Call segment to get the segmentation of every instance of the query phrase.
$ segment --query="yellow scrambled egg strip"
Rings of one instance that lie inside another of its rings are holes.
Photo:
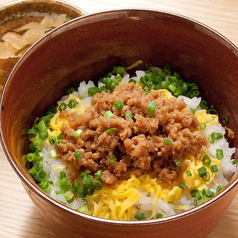
[[[98,216],[103,218],[107,218],[117,220],[130,220],[131,216],[135,211],[135,207],[134,207],[139,200],[142,196],[141,191],[147,191],[150,197],[154,193],[154,197],[152,203],[152,216],[156,215],[156,207],[157,199],[160,198],[168,202],[172,202],[180,197],[182,193],[182,189],[177,186],[169,189],[164,189],[157,183],[156,179],[152,179],[149,175],[143,175],[138,178],[136,178],[133,174],[129,180],[123,180],[118,187],[114,189],[109,186],[105,185],[101,190],[95,192],[92,196],[87,196],[92,205],[90,211],[93,216]]]

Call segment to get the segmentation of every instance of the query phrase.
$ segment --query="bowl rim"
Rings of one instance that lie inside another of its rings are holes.
[[[238,185],[238,170],[234,173],[237,177],[232,183],[230,182],[225,186],[224,186],[223,190],[207,201],[201,204],[186,211],[176,214],[157,219],[150,220],[136,221],[126,221],[107,219],[85,214],[74,210],[58,202],[45,193],[34,183],[23,176],[18,167],[15,161],[11,157],[6,147],[5,142],[4,136],[2,133],[2,120],[0,120],[0,135],[2,147],[5,154],[9,162],[16,173],[23,183],[33,192],[42,199],[48,203],[54,206],[72,214],[83,218],[89,220],[99,223],[104,223],[112,225],[127,226],[155,225],[159,223],[165,223],[180,219],[180,218],[189,216],[202,210],[211,205],[231,191],[234,187]],[[173,12],[155,9],[145,8],[120,8],[118,9],[112,9],[94,12],[89,14],[83,15],[74,19],[73,19],[54,29],[50,32],[46,34],[33,44],[20,58],[14,67],[5,84],[3,89],[2,96],[0,99],[0,107],[2,108],[4,97],[8,84],[13,73],[21,64],[24,59],[28,57],[29,51],[31,48],[31,51],[35,49],[36,45],[44,44],[48,37],[53,37],[61,33],[64,28],[77,26],[77,21],[82,21],[89,18],[91,24],[90,18],[96,18],[100,15],[110,15],[116,12],[131,12],[135,11],[148,12],[152,12],[156,14],[161,14],[182,19],[195,24],[202,28],[204,28],[209,31],[211,35],[218,37],[222,41],[227,43],[233,50],[238,52],[238,48],[229,40],[223,35],[212,28],[201,22],[192,18]],[[2,112],[0,112],[0,119],[2,116]],[[16,2],[23,1],[19,0]]]
[[[5,11],[12,8],[16,7],[21,4],[26,4],[43,3],[56,4],[61,5],[73,11],[81,16],[87,14],[85,11],[76,5],[70,2],[68,2],[65,0],[14,0],[14,1],[1,5],[0,6],[0,12],[3,11]],[[2,23],[3,24],[6,22]]]

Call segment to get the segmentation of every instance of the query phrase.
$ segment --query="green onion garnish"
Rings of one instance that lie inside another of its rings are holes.
[[[213,144],[215,141],[216,140],[218,140],[224,137],[223,136],[221,133],[212,132],[214,133],[211,133],[208,137],[208,141]]]
[[[151,102],[149,102],[147,108],[147,110],[150,117],[151,115],[151,117],[155,115],[156,110],[157,106],[155,102],[153,101]]]
[[[37,130],[35,129],[29,129],[27,133],[27,136],[31,138],[34,138],[36,136]]]
[[[27,160],[32,163],[35,162],[36,158],[36,154],[34,153],[28,153],[27,156]]]
[[[175,162],[176,166],[179,167],[182,165],[182,162],[179,160]]]
[[[46,130],[40,133],[39,134],[38,138],[44,140],[48,137],[48,131]]]
[[[201,130],[205,130],[206,128],[206,123],[202,123],[200,124]]]
[[[229,123],[227,122],[229,121],[227,116],[223,116],[223,123],[225,124]]]
[[[210,157],[207,155],[205,155],[202,160],[203,165],[208,167],[210,165],[211,161]]]
[[[194,115],[195,113],[195,109],[190,108],[191,111]]]
[[[224,157],[223,152],[224,151],[220,149],[216,149],[216,156],[218,160],[220,160]]]
[[[117,131],[117,128],[110,128],[107,130],[103,132],[105,133],[109,133],[110,132]]]
[[[128,111],[125,115],[125,117],[131,118],[132,119],[133,118],[133,114],[129,112]]]
[[[61,103],[59,107],[60,112],[63,110],[65,110],[67,106],[65,103]]]
[[[116,160],[115,156],[109,156],[109,162],[114,163]]]
[[[69,103],[66,105],[71,108],[71,109],[77,106],[78,102],[74,99],[70,99]]]
[[[140,213],[138,212],[134,217],[135,219],[140,220],[146,220],[146,214],[144,213]]]
[[[216,193],[218,193],[224,188],[220,185],[218,185],[216,189]]]
[[[192,176],[192,175],[191,171],[187,170],[186,169],[186,173],[188,176]]]
[[[104,113],[104,117],[108,119],[111,119],[113,117],[113,113],[110,111],[108,111]]]
[[[120,109],[121,111],[124,105],[123,102],[119,100],[120,101],[115,101],[114,103],[114,107],[115,109],[120,111]]]
[[[49,143],[52,145],[54,145],[57,139],[55,136],[50,136],[49,139]]]
[[[182,182],[179,186],[179,188],[184,189],[186,186],[184,182]]]
[[[163,142],[164,146],[169,147],[172,145],[172,141],[170,139],[166,138],[166,140],[165,138]]]
[[[64,196],[68,203],[72,203],[74,200],[74,194],[70,191],[66,191],[64,194]]]
[[[72,137],[78,138],[82,135],[83,131],[81,129],[77,129],[79,130],[74,131],[72,135],[74,136]]]
[[[198,169],[198,173],[199,177],[201,177],[202,178],[206,176],[208,172],[207,171],[205,167],[202,167]]]
[[[51,159],[52,158],[56,158],[57,156],[57,154],[55,150],[53,149],[48,152],[48,153]]]
[[[100,170],[95,173],[95,178],[97,179],[101,179],[102,171]]]
[[[46,178],[46,172],[43,170],[39,170],[36,174],[36,179],[39,183],[40,182],[44,179]]]
[[[218,171],[218,169],[217,165],[212,165],[210,168],[213,173]]]
[[[75,156],[76,160],[79,160],[83,158],[82,154],[80,153],[82,152],[77,151],[74,153],[74,158]]]
[[[234,165],[238,163],[238,161],[236,158],[230,162]]]
[[[36,139],[33,143],[34,147],[39,150],[43,149],[42,148],[43,140],[41,139]]]
[[[97,180],[93,182],[93,188],[96,190],[101,190],[103,186],[102,182]]]
[[[163,214],[159,213],[157,213],[156,218],[162,218],[163,216]]]
[[[214,196],[216,194],[210,190],[206,190],[206,197],[210,198]]]

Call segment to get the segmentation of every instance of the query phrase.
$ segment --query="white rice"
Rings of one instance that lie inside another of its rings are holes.
[[[45,142],[43,151],[44,157],[44,165],[43,169],[47,172],[47,177],[53,185],[53,188],[49,195],[54,199],[67,206],[73,209],[77,209],[82,206],[83,206],[82,199],[78,198],[73,201],[75,202],[69,203],[67,202],[62,194],[58,195],[57,196],[55,192],[60,190],[56,185],[56,182],[59,178],[61,170],[62,171],[66,172],[66,176],[70,175],[71,171],[68,167],[57,171],[53,170],[58,166],[64,164],[66,164],[60,160],[52,159],[48,156],[48,151],[54,148],[52,145],[47,145]],[[237,170],[237,166],[231,163],[231,155],[235,152],[235,148],[229,148],[229,144],[224,137],[223,138],[214,142],[214,144],[211,144],[210,148],[203,147],[202,149],[211,157],[216,157],[216,149],[223,149],[224,158],[220,160],[221,164],[219,171],[215,173],[215,180],[223,186],[225,186],[229,181],[234,172]],[[184,189],[182,196],[178,199],[171,203],[167,203],[163,200],[159,198],[156,205],[157,213],[161,213],[164,216],[169,216],[182,211],[174,210],[174,205],[180,205],[189,206],[189,208],[194,207],[194,197],[193,199],[188,191]],[[82,99],[86,104],[91,105],[92,97],[88,97],[88,88],[96,86],[91,80],[86,84],[85,82],[81,82],[77,91],[72,93],[75,96],[80,95],[84,98]],[[141,213],[149,214],[152,209],[152,204],[153,196],[147,198],[148,192],[141,191],[143,195],[135,205],[140,208]],[[179,96],[178,99],[183,98],[187,106],[185,110],[190,111],[191,108],[197,110],[201,110],[197,108],[200,103],[201,98],[195,98],[191,99],[184,96]],[[206,128],[204,132],[207,138],[212,132],[217,132],[225,134],[225,130],[219,122],[214,125]],[[125,74],[123,78],[124,83],[128,82],[130,78],[132,78],[138,82],[141,77],[145,76],[145,72],[140,70],[136,71],[136,76],[132,77],[128,74]],[[215,192],[217,186],[212,182],[208,187],[211,191]],[[63,102],[68,99],[67,95],[62,97],[60,101],[56,104],[60,105]],[[86,109],[83,105],[78,105],[79,109],[80,108]],[[162,71],[158,68],[154,67],[154,69]],[[103,86],[103,84],[99,83],[99,87]],[[67,108],[68,111],[71,108]]]

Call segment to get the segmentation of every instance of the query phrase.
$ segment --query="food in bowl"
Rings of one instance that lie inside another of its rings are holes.
[[[10,26],[11,30],[6,32],[5,33],[6,29],[9,29],[9,21],[1,26],[1,30],[2,34],[0,45],[0,91],[2,91],[3,86],[12,69],[16,63],[25,51],[42,36],[54,28],[59,26],[66,21],[66,14],[61,14],[55,17],[48,14],[44,18],[39,17],[35,18],[24,18],[19,21],[14,21]],[[23,24],[19,27],[13,28],[21,22],[28,22],[25,24]]]
[[[144,220],[159,218],[172,215],[189,209],[206,201],[220,191],[229,181],[237,168],[237,159],[231,159],[231,155],[235,152],[235,148],[230,148],[224,135],[226,131],[219,122],[217,114],[209,114],[211,110],[217,112],[214,108],[207,110],[203,109],[204,101],[197,97],[199,94],[198,85],[192,81],[184,82],[179,74],[171,71],[167,64],[163,70],[146,63],[147,71],[136,70],[136,76],[131,77],[127,71],[142,62],[138,62],[130,67],[116,67],[98,82],[98,87],[91,81],[73,85],[55,106],[50,107],[44,116],[36,119],[32,128],[28,130],[28,135],[31,142],[29,147],[30,153],[24,156],[23,160],[33,164],[29,171],[42,189],[54,199],[71,208],[81,212],[104,218],[116,220]],[[235,136],[229,128],[229,137]]]

